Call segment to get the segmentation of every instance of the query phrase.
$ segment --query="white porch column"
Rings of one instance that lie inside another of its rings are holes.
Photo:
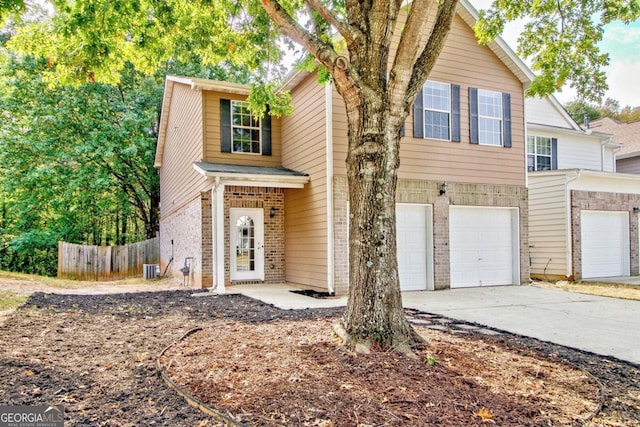
[[[224,193],[225,185],[220,183],[218,178],[212,189],[212,202],[213,258],[215,291],[219,294],[225,293],[224,266]]]

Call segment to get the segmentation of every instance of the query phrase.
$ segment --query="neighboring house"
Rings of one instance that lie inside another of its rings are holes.
[[[530,99],[526,100],[529,204],[529,234],[532,277],[549,280],[567,279],[576,280],[590,278],[639,275],[639,255],[638,212],[640,205],[640,176],[616,172],[615,153],[621,146],[610,134],[601,132],[600,128],[582,129],[568,114],[554,97]]]
[[[347,126],[343,101],[330,84],[320,85],[314,73],[298,72],[283,86],[293,94],[294,114],[278,119],[252,120],[243,102],[250,88],[240,85],[179,77],[167,77],[156,156],[161,188],[161,268],[181,278],[180,268],[190,256],[191,280],[201,287],[214,286],[219,293],[232,284],[286,282],[307,288],[344,295],[348,288],[348,195],[345,160],[347,155]],[[529,280],[524,91],[533,75],[500,39],[487,46],[478,45],[472,27],[478,14],[463,0],[443,51],[406,124],[400,150],[401,157],[397,195],[397,235],[399,268],[402,290],[440,289],[473,286],[520,284]]]
[[[604,118],[592,122],[590,126],[593,130],[612,134],[614,141],[623,144],[623,147],[616,151],[616,172],[627,173],[640,174],[640,121],[629,123],[625,123],[609,118]]]

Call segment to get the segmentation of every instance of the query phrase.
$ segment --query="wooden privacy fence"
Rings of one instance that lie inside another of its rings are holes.
[[[104,246],[82,245],[63,242],[59,242],[58,253],[58,277],[66,279],[103,281],[116,280],[139,276],[143,274],[143,264],[157,264],[159,260],[159,237],[140,242],[121,246]]]

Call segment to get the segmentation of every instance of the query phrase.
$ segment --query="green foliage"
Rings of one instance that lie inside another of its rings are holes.
[[[579,124],[584,124],[584,117],[586,113],[590,121],[596,120],[602,117],[602,115],[598,108],[598,107],[583,100],[575,100],[564,105],[565,109],[574,120]]]
[[[577,123],[584,124],[584,118],[585,112],[588,116],[590,121],[596,120],[604,117],[608,117],[624,123],[630,123],[640,120],[640,107],[635,107],[627,106],[620,109],[620,103],[616,100],[607,97],[604,103],[598,106],[583,100],[575,100],[564,105],[564,107],[569,114]]]
[[[566,84],[576,89],[583,100],[599,101],[607,90],[606,76],[603,70],[608,64],[609,56],[600,52],[598,44],[602,39],[603,27],[608,23],[618,20],[626,23],[637,20],[640,16],[640,3],[636,0],[592,0],[588,1],[568,0],[546,0],[528,1],[494,0],[491,9],[480,12],[480,20],[475,29],[479,40],[485,44],[503,32],[505,22],[517,19],[526,19],[524,29],[518,40],[518,53],[521,57],[531,60],[532,68],[537,74],[527,93],[529,95],[547,95],[559,90]]]

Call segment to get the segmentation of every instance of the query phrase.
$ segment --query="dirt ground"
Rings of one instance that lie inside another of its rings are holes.
[[[330,324],[341,315],[341,309],[285,311],[239,295],[192,297],[189,290],[100,295],[70,295],[34,293],[22,307],[8,316],[0,326],[0,405],[38,404],[64,405],[68,426],[219,426],[219,421],[192,407],[160,378],[161,369],[193,396],[248,425],[264,426],[477,425],[549,425],[640,426],[640,372],[638,366],[511,334],[492,335],[432,330],[417,326],[431,344],[416,362],[389,352],[376,352],[369,356],[355,355],[337,344],[330,332]],[[180,339],[196,326],[202,329]]]

